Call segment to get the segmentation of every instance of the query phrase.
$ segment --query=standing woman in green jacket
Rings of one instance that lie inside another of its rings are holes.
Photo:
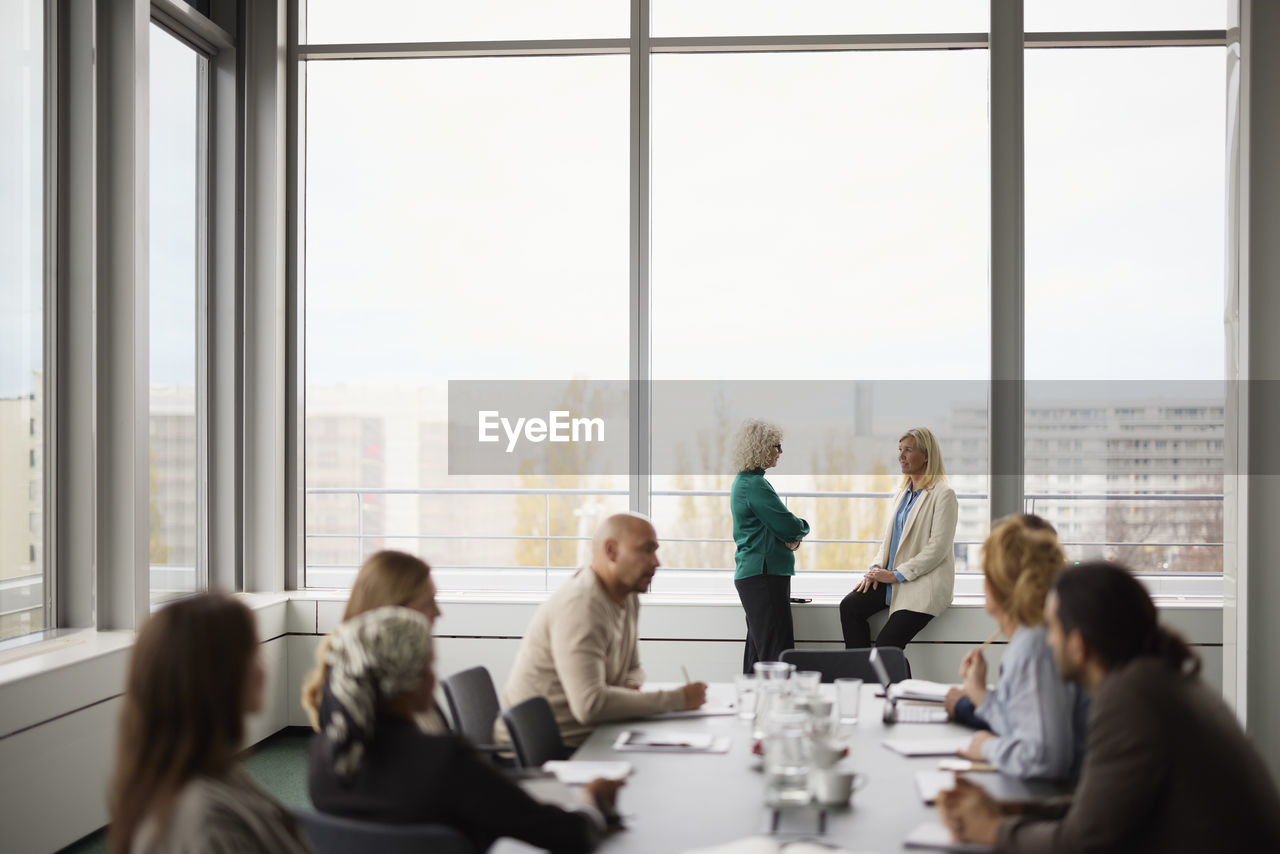
[[[777,426],[758,420],[748,420],[743,424],[736,441],[733,460],[737,473],[731,488],[730,500],[735,544],[735,585],[745,612],[747,627],[744,672],[751,673],[756,660],[777,661],[782,651],[794,647],[794,635],[790,603],[790,585],[794,570],[794,552],[810,530],[809,524],[789,511],[764,476],[765,470],[776,465],[782,452],[782,432]]]

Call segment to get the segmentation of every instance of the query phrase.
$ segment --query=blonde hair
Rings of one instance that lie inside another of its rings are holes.
[[[917,449],[924,452],[927,459],[926,468],[922,482],[921,487],[926,489],[932,487],[937,481],[945,478],[946,474],[939,443],[933,433],[927,427],[914,427],[904,432],[898,440],[900,444],[905,438],[912,438],[915,442]],[[911,482],[910,476],[904,475],[900,488],[908,487]]]
[[[1020,514],[1001,520],[983,543],[982,568],[991,594],[1001,610],[1022,625],[1033,626],[1042,624],[1045,599],[1065,561],[1065,555],[1052,525],[1036,515]]]
[[[732,461],[736,471],[741,472],[767,467],[771,460],[771,453],[775,445],[781,444],[782,432],[776,425],[756,419],[747,419],[739,428],[735,442]]]
[[[343,623],[365,612],[386,606],[406,606],[415,599],[430,577],[430,566],[418,557],[401,551],[383,550],[370,555],[364,562],[353,584],[343,618]],[[323,688],[327,675],[326,659],[330,645],[330,638],[326,635],[317,648],[314,669],[304,683],[301,694],[301,703],[314,730],[319,731],[318,711]]]

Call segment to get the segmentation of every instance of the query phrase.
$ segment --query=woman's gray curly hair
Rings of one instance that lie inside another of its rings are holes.
[[[782,439],[782,430],[771,423],[755,419],[748,419],[740,426],[735,442],[732,461],[736,472],[768,467],[774,446],[780,444]]]
[[[332,749],[335,772],[342,778],[349,778],[359,766],[367,744],[372,741],[378,709],[416,689],[432,650],[431,622],[419,612],[401,606],[387,606],[365,612],[339,625],[332,634],[327,654],[328,676],[327,689],[333,702],[326,707],[322,703],[323,731]]]

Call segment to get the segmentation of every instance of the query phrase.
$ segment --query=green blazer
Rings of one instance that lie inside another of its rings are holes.
[[[810,532],[809,524],[789,511],[764,476],[764,468],[737,473],[731,488],[730,505],[733,521],[733,536],[736,544],[735,559],[735,580],[756,576],[765,573],[773,575],[794,575],[794,553],[786,547],[785,543],[798,541]]]

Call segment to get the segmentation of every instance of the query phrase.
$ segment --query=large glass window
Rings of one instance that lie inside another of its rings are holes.
[[[18,0],[0,5],[0,639],[43,629],[46,624],[44,574],[44,420],[45,384],[43,351],[44,297],[44,49],[43,4],[39,0]]]
[[[984,438],[988,364],[988,158],[986,50],[655,55],[653,64],[653,324],[655,491],[653,506],[669,567],[723,569],[734,566],[728,503],[733,435],[742,418],[763,417],[784,429],[786,452],[769,479],[815,531],[796,554],[798,569],[864,569],[872,560],[897,482],[896,441],[905,428],[928,425],[939,437],[953,484],[961,494],[986,495],[986,454],[962,452],[964,439]],[[970,497],[959,534],[961,566],[987,529],[985,498]],[[677,381],[697,381],[707,393],[688,395]]]
[[[149,287],[150,443],[149,466],[151,599],[156,602],[203,587],[203,471],[197,403],[202,390],[198,372],[200,301],[205,291],[207,216],[207,128],[208,58],[154,23],[150,28],[150,268]]]
[[[652,2],[652,55],[633,65],[624,51],[628,4],[548,4],[538,22],[384,2],[385,15],[344,22],[341,3],[310,0],[303,41],[350,45],[351,61],[325,61],[332,52],[302,50],[306,422],[306,584],[344,586],[364,555],[384,545],[413,549],[440,567],[446,588],[539,590],[586,556],[586,538],[603,513],[648,501],[664,544],[657,589],[727,592],[732,553],[727,495],[733,430],[744,417],[771,419],[785,431],[786,454],[770,480],[815,530],[797,556],[800,570],[863,570],[884,530],[901,432],[922,425],[936,432],[960,505],[957,568],[975,571],[990,522],[988,416],[992,343],[1017,337],[1018,328],[990,328],[990,101],[987,2]],[[1058,524],[1074,558],[1107,555],[1146,571],[1221,571],[1223,396],[1224,48],[1167,46],[1158,29],[1223,27],[1220,2],[1027,3],[1027,31],[1128,31],[1127,43],[1149,35],[1150,47],[1026,50],[1025,506]],[[652,409],[630,428],[641,470],[542,474],[539,465],[566,461],[549,452],[526,472],[455,470],[452,381],[553,381],[567,405],[587,398],[597,381],[631,381]],[[835,572],[805,572],[797,588],[830,593],[848,580]]]
[[[349,585],[364,555],[385,546],[411,550],[430,559],[443,586],[468,589],[546,589],[546,571],[578,566],[597,521],[627,506],[625,470],[555,475],[512,469],[503,474],[451,473],[447,436],[450,380],[546,381],[559,385],[553,399],[571,406],[586,381],[626,379],[628,372],[628,125],[626,56],[311,62],[306,74],[306,584],[320,587]]]
[[[1225,54],[1220,47],[1166,47],[1137,49],[1035,50],[1026,53],[1026,490],[1028,507],[1054,521],[1073,559],[1112,557],[1142,572],[1221,572],[1225,419]]]

